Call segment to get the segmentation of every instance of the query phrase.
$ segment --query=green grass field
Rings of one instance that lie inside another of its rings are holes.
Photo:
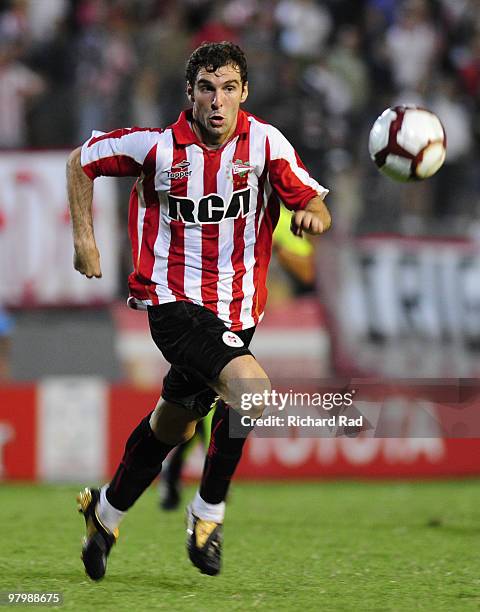
[[[349,611],[480,610],[480,481],[468,480],[455,482],[387,483],[353,482],[326,483],[236,484],[232,492],[225,529],[224,570],[219,577],[204,576],[191,566],[184,551],[183,511],[162,514],[157,508],[156,490],[152,489],[145,494],[123,522],[119,541],[111,553],[106,579],[94,584],[85,577],[79,555],[84,519],[76,513],[75,494],[77,489],[70,486],[1,485],[0,494],[0,590],[61,591],[65,598],[61,609],[81,611],[128,610],[187,610],[204,611],[251,610],[344,610]]]

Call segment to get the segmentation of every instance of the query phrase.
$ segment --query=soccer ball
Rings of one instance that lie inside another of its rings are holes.
[[[370,132],[369,139],[369,151],[372,159],[382,173],[395,180],[403,182],[425,179],[435,174],[444,163],[446,152],[446,135],[442,124],[437,116],[429,110],[414,106],[397,106],[387,109],[377,118]]]

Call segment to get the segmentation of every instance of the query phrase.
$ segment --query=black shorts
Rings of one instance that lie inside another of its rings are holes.
[[[232,333],[221,320],[211,311],[201,306],[185,301],[177,301],[155,306],[148,306],[148,315],[151,334],[155,343],[172,367],[164,378],[162,396],[165,400],[180,404],[185,407],[196,412],[199,417],[205,416],[209,411],[216,394],[209,386],[209,382],[215,381],[224,367],[233,359],[239,356],[252,354],[248,348],[256,327]]]

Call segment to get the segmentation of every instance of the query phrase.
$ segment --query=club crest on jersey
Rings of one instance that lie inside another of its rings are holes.
[[[247,161],[243,162],[242,160],[238,159],[232,162],[232,170],[233,174],[237,174],[241,177],[245,176],[255,168]]]
[[[176,180],[188,177],[192,174],[192,171],[186,169],[190,166],[190,162],[186,160],[182,160],[182,161],[175,164],[171,167],[171,170],[165,170],[169,179],[176,179]]]
[[[236,348],[244,346],[244,342],[242,341],[240,337],[233,332],[229,331],[227,331],[223,333],[222,338],[223,342],[228,346],[234,348]]]
[[[250,189],[247,188],[233,193],[228,203],[219,194],[213,193],[205,196],[196,201],[190,198],[168,194],[168,215],[172,220],[198,224],[209,223],[219,223],[226,219],[235,219],[240,217],[244,217],[249,213],[250,207]]]

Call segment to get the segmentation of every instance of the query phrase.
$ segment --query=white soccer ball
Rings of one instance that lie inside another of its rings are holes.
[[[446,135],[442,124],[437,116],[429,110],[414,106],[396,106],[385,110],[376,120],[370,132],[369,141],[369,151],[372,159],[382,173],[395,180],[403,182],[425,179],[430,177],[437,172],[444,162],[446,153]]]

